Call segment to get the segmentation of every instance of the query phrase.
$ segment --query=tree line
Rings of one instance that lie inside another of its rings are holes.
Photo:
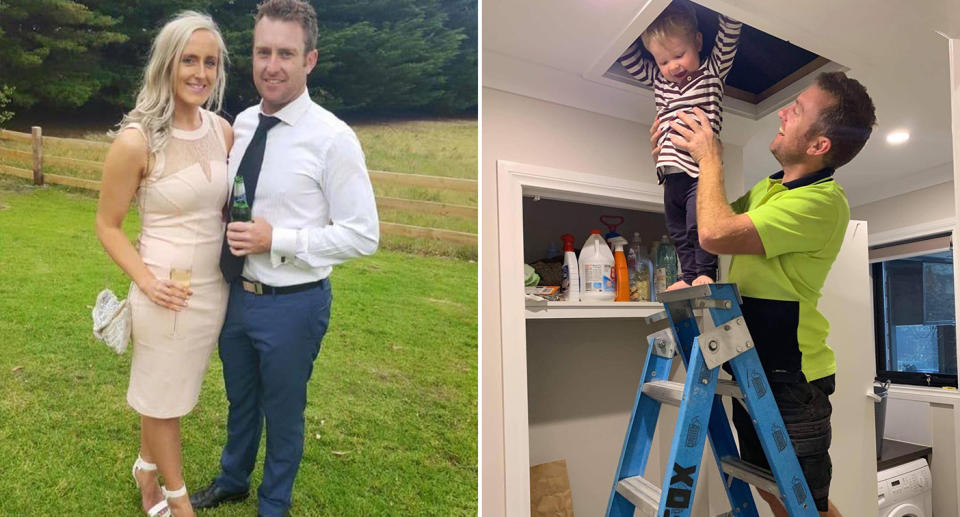
[[[229,51],[228,83],[224,109],[231,116],[259,100],[251,78],[253,18],[259,0],[0,0],[0,117],[7,99],[7,110],[61,110],[93,105],[129,109],[133,104],[152,41],[163,24],[180,11],[188,9],[208,13],[218,23]],[[318,64],[307,80],[312,98],[337,113],[376,116],[407,114],[476,116],[477,105],[477,0],[310,0],[318,14]]]

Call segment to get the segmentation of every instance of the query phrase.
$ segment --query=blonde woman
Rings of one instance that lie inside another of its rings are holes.
[[[226,158],[234,137],[229,124],[212,111],[219,111],[225,88],[226,47],[216,25],[209,16],[189,11],[181,13],[163,27],[153,44],[135,106],[123,119],[105,160],[96,224],[98,237],[108,254],[132,280],[128,297],[132,308],[133,354],[127,402],[141,417],[140,450],[132,472],[141,493],[142,509],[150,516],[194,517],[182,473],[179,418],[190,412],[197,402],[203,378],[225,314],[228,290],[218,267],[224,228],[221,212],[228,195]],[[142,224],[137,248],[127,239],[121,224],[135,197]]]

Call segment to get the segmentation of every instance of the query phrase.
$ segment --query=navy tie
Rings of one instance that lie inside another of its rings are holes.
[[[260,121],[252,139],[246,149],[239,165],[237,173],[243,177],[248,205],[252,208],[254,201],[256,189],[265,151],[267,132],[280,122],[279,118],[265,115],[259,114]],[[220,268],[226,282],[231,283],[241,275],[246,257],[237,257],[230,252],[227,240],[225,235],[223,242],[220,259]],[[231,202],[232,196],[228,196],[227,204]]]

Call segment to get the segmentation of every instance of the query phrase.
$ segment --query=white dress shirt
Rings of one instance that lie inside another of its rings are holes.
[[[252,207],[252,215],[266,220],[273,227],[271,252],[248,255],[242,272],[245,278],[273,286],[295,285],[327,278],[334,265],[355,257],[372,254],[379,244],[379,225],[375,200],[361,147],[353,130],[331,113],[313,102],[305,88],[302,95],[272,115],[282,120],[267,133],[266,148]],[[227,161],[231,185],[242,157],[258,125],[261,106],[256,104],[237,115],[234,125],[235,140]]]

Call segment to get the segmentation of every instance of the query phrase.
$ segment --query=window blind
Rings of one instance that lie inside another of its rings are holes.
[[[947,251],[951,249],[951,237],[948,233],[919,239],[888,244],[871,248],[869,251],[869,262],[872,263],[907,258]]]

